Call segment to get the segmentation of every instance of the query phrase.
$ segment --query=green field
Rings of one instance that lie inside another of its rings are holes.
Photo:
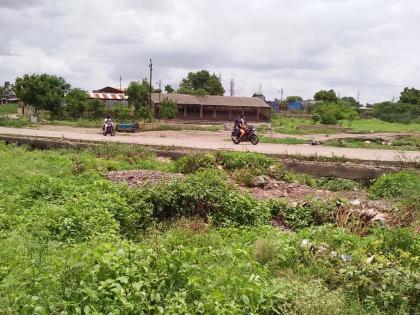
[[[219,153],[215,155],[188,156],[176,162],[159,160],[145,148],[120,145],[106,145],[78,151],[33,151],[0,143],[0,291],[0,314],[379,314],[414,314],[419,307],[419,240],[412,213],[418,213],[416,177],[410,174],[392,175],[380,180],[369,189],[372,198],[391,198],[392,203],[398,206],[400,219],[392,229],[359,224],[355,216],[347,224],[339,219],[338,205],[346,201],[311,199],[295,207],[282,200],[258,201],[225,180],[229,173],[248,169],[257,174],[295,181],[303,176],[286,172],[282,167],[263,155],[246,153]],[[125,185],[112,183],[105,178],[109,170],[156,169],[161,171],[191,174],[184,178],[144,188],[130,188]],[[322,181],[318,185],[332,189],[361,189],[350,181]],[[284,232],[268,224],[273,217],[282,218],[291,231]],[[224,170],[215,170],[215,164],[221,165]],[[397,178],[399,190],[394,188]]]
[[[408,124],[398,123],[392,123],[386,122],[376,119],[361,119],[353,121],[350,127],[347,122],[342,122],[338,126],[333,126],[317,124],[313,124],[312,120],[308,118],[296,117],[286,117],[279,114],[273,114],[272,118],[271,129],[269,129],[267,124],[262,124],[257,130],[261,132],[271,132],[287,134],[330,134],[339,133],[346,129],[350,129],[351,132],[359,133],[382,132],[420,132],[420,123],[412,123]]]

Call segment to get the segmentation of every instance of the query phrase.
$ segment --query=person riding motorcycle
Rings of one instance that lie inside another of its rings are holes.
[[[110,116],[107,114],[105,117],[103,127],[103,132],[105,129],[107,124],[109,124],[113,127],[111,128],[114,128],[114,124]]]
[[[247,125],[246,118],[245,120],[244,115],[241,115],[241,117],[239,123],[239,128],[240,134],[239,139],[242,139],[245,134],[248,127]]]

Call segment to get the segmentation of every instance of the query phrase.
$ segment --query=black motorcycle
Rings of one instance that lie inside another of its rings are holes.
[[[106,123],[103,129],[103,135],[106,136],[109,134],[112,136],[115,136],[116,132],[115,134],[115,129],[113,125],[114,124]]]
[[[238,144],[241,142],[250,142],[254,145],[257,145],[259,142],[258,136],[256,135],[255,130],[256,129],[250,126],[245,131],[244,137],[240,138],[240,132],[239,128],[235,128],[232,132],[231,134],[231,138],[234,144]]]

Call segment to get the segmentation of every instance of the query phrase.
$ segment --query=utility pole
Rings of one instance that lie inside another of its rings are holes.
[[[259,84],[259,95],[262,95],[262,86],[263,85]]]
[[[357,94],[357,102],[359,105],[360,96],[360,92],[358,89]]]
[[[119,87],[120,85],[120,92],[122,89],[122,85],[121,84],[122,80],[122,76],[120,75],[119,81],[120,83]]]
[[[151,109],[151,115],[153,118],[154,114],[154,107],[152,101],[152,77],[153,67],[152,60],[150,57],[150,62],[149,66],[150,70],[149,89],[149,102]]]

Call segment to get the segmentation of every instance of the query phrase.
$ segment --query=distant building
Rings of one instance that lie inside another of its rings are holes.
[[[5,82],[4,85],[4,89],[3,96],[0,100],[0,103],[4,104],[13,103],[18,103],[19,101],[19,99],[14,92],[12,86],[9,82]]]
[[[181,94],[168,94],[152,93],[152,101],[154,104],[158,113],[160,104],[163,100],[168,99],[177,103],[178,107],[178,113],[176,118],[190,120],[225,121],[231,121],[237,116],[242,114],[246,117],[248,121],[271,121],[271,107],[258,97],[245,97],[223,96],[200,96]]]
[[[300,101],[296,100],[294,101],[289,101],[287,104],[287,109],[291,111],[303,111],[304,107],[303,101]]]
[[[107,109],[111,109],[117,105],[117,104],[121,103],[126,106],[128,105],[128,99],[126,95],[124,94],[125,90],[126,89],[121,89],[113,87],[108,86],[101,89],[86,93],[88,94],[87,98],[90,99],[98,99],[104,102]]]
[[[274,111],[279,111],[280,109],[279,103],[276,101],[267,101],[267,103],[271,108]]]

